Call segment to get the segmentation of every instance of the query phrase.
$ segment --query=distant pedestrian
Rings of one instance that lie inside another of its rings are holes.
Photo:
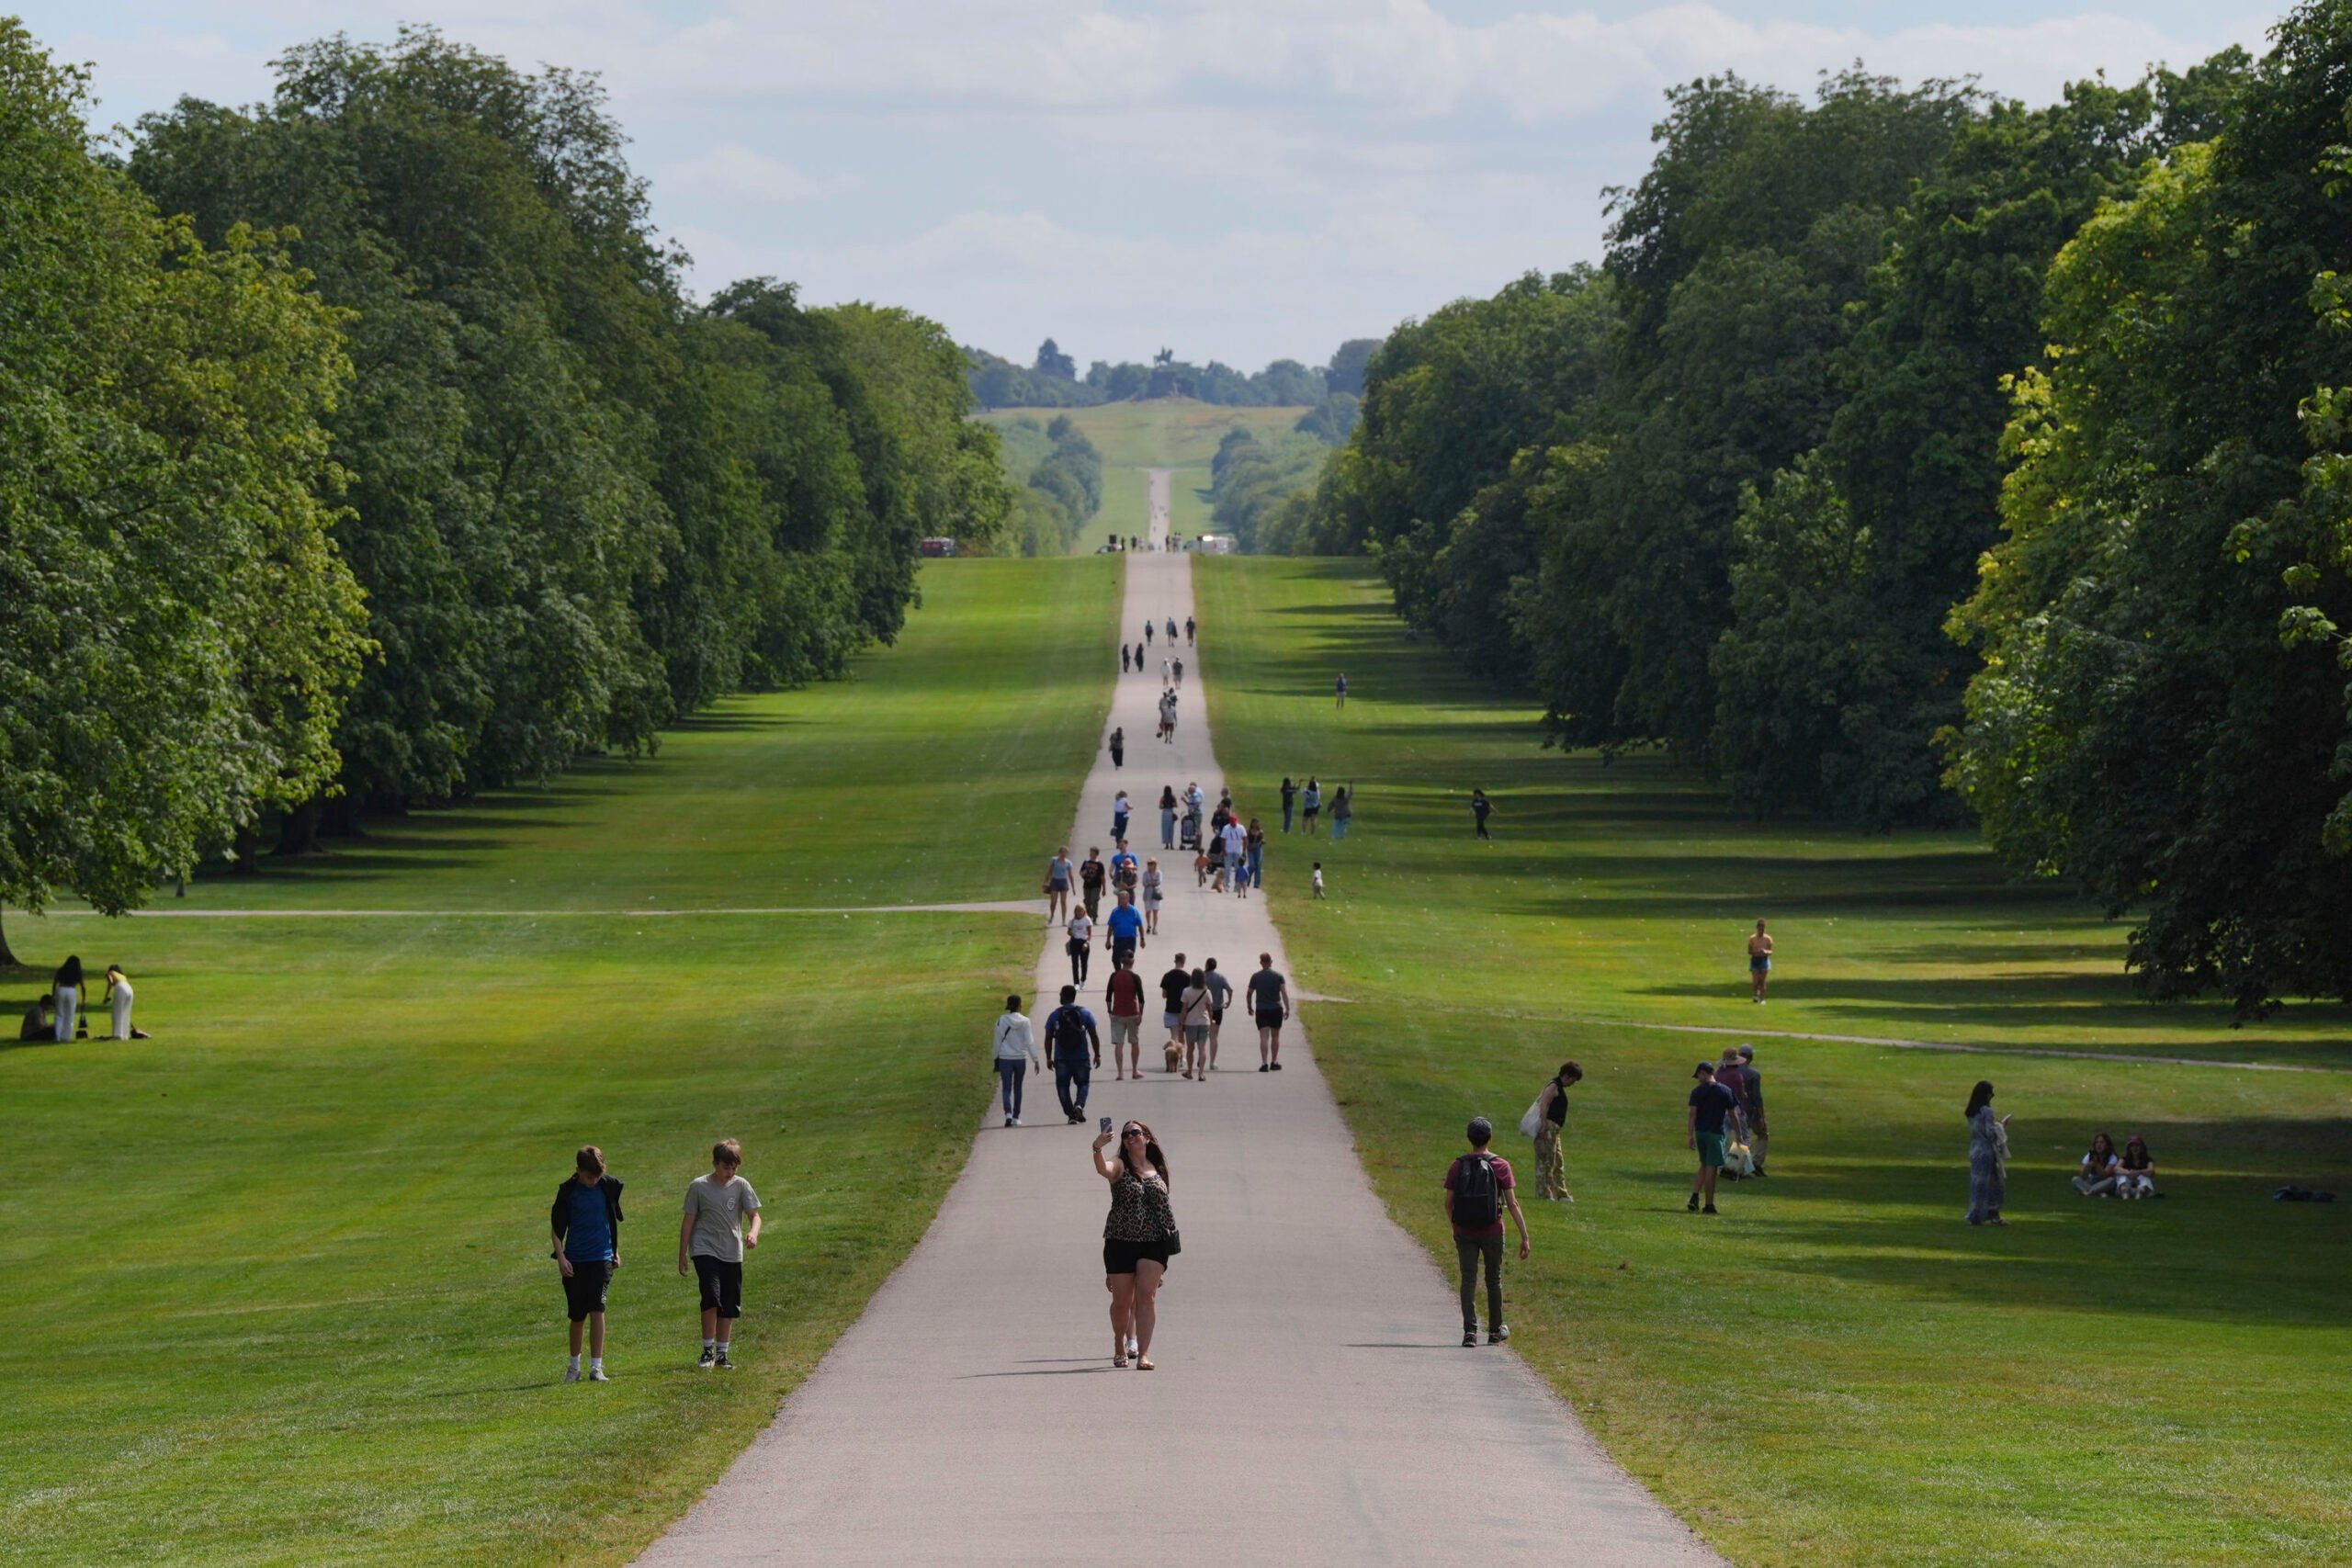
[[[1082,985],[1086,982],[1092,943],[1093,922],[1081,907],[1072,917],[1067,927],[1066,952],[1070,959],[1074,984]]]
[[[1567,1107],[1566,1093],[1583,1076],[1580,1065],[1572,1060],[1563,1063],[1540,1094],[1536,1108],[1540,1118],[1533,1143],[1538,1165],[1539,1197],[1552,1201],[1572,1201],[1565,1183],[1564,1138]]]
[[[1715,1064],[1702,1060],[1694,1069],[1693,1077],[1699,1080],[1688,1099],[1687,1146],[1698,1152],[1698,1168],[1686,1209],[1711,1214],[1717,1213],[1715,1202],[1717,1178],[1726,1157],[1727,1121],[1736,1123],[1738,1115],[1737,1100],[1731,1089],[1716,1080]]]
[[[1228,977],[1219,971],[1216,958],[1210,957],[1204,963],[1204,982],[1209,992],[1209,1033],[1206,1064],[1209,1072],[1216,1069],[1220,1043],[1222,1020],[1230,1005],[1234,988]]]
[[[71,1043],[75,1037],[77,1019],[85,982],[84,968],[77,955],[72,955],[53,973],[51,993],[55,1017],[55,1042]],[[86,1035],[86,1019],[80,1021],[81,1032]]]
[[[1047,920],[1048,925],[1068,919],[1070,890],[1075,877],[1075,869],[1067,846],[1062,846],[1049,861],[1043,889],[1049,902]]]
[[[1340,708],[1344,709],[1348,689],[1348,682],[1344,672],[1338,674],[1336,684],[1336,705]]]
[[[1280,795],[1283,815],[1283,832],[1286,835],[1292,831],[1294,818],[1294,807],[1298,792],[1297,787],[1290,776],[1284,775],[1280,787]]]
[[[1081,907],[1090,917],[1099,914],[1101,897],[1109,879],[1109,866],[1101,859],[1099,846],[1091,846],[1087,859],[1078,866],[1078,877]]]
[[[1196,638],[1196,624],[1193,618],[1188,615],[1184,624],[1184,629],[1188,647],[1194,645]]]
[[[1292,1011],[1285,978],[1273,969],[1272,954],[1261,953],[1260,970],[1250,978],[1246,992],[1259,1032],[1261,1055],[1260,1072],[1281,1071],[1279,1057],[1281,1028]]]
[[[1996,1118],[1989,1106],[1996,1093],[1992,1082],[1979,1080],[1972,1092],[1965,1114],[1970,1130],[1970,1203],[1966,1217],[1971,1224],[2007,1225],[2002,1211],[2006,1195],[2006,1165],[2008,1153],[2007,1126],[2010,1117],[2005,1114]]]
[[[1478,840],[1492,841],[1487,824],[1493,809],[1491,803],[1481,789],[1474,788],[1471,800],[1471,808],[1474,816],[1475,834]]]
[[[1163,656],[1162,664],[1163,686],[1172,685],[1172,659]]]
[[[1172,645],[1177,633],[1177,626],[1172,616],[1166,619],[1166,632]]]
[[[1753,1065],[1755,1051],[1751,1044],[1743,1043],[1736,1048],[1740,1061],[1739,1071],[1742,1081],[1741,1098],[1747,1122],[1748,1143],[1754,1165],[1752,1175],[1758,1178],[1765,1177],[1769,1136],[1764,1105],[1761,1096],[1760,1072]]]
[[[555,1246],[553,1252],[563,1284],[570,1324],[570,1355],[564,1382],[582,1382],[582,1340],[585,1326],[590,1358],[587,1381],[610,1382],[604,1369],[608,1288],[621,1262],[617,1240],[623,1183],[607,1173],[604,1156],[596,1145],[585,1145],[575,1153],[575,1172],[560,1185],[549,1214]]]
[[[1139,869],[1137,859],[1128,847],[1125,839],[1116,841],[1115,852],[1110,862],[1111,886],[1114,892],[1123,893],[1132,899],[1137,891]]]
[[[1181,657],[1173,660],[1173,673],[1175,685],[1179,688],[1182,686],[1184,669],[1184,662]]]
[[[1123,728],[1114,728],[1109,739],[1108,747],[1115,770],[1123,769],[1125,746]]]
[[[1084,1120],[1092,1067],[1099,1067],[1101,1042],[1093,1014],[1077,1002],[1077,987],[1061,987],[1058,1005],[1044,1023],[1047,1064],[1054,1071],[1057,1094],[1069,1124],[1078,1124]]]
[[[1317,835],[1323,804],[1322,792],[1317,779],[1311,774],[1300,796],[1304,832],[1310,836]]]
[[[1335,792],[1330,809],[1332,835],[1335,840],[1343,840],[1351,826],[1354,805],[1354,791],[1352,786],[1342,786]]]
[[[1133,649],[1135,672],[1141,673],[1146,668],[1146,650],[1144,642],[1137,642]]]
[[[1755,930],[1747,943],[1753,1002],[1764,1005],[1774,948],[1773,939],[1768,934],[1765,919],[1759,919],[1756,921]]]
[[[1262,863],[1266,835],[1258,818],[1251,817],[1245,836],[1246,864],[1242,886],[1244,896],[1251,886],[1262,887]]]
[[[1147,861],[1141,878],[1141,891],[1144,903],[1143,916],[1148,934],[1158,934],[1158,921],[1164,898],[1164,879],[1157,858]]]
[[[1191,985],[1191,973],[1185,966],[1185,954],[1179,953],[1174,955],[1171,966],[1159,977],[1159,986],[1163,1004],[1163,1022],[1168,1037],[1163,1048],[1168,1071],[1175,1071],[1182,1055],[1182,1024],[1183,994]]]
[[[1040,1066],[1031,1021],[1021,1012],[1021,998],[1017,993],[1006,997],[1005,1010],[994,1025],[992,1062],[1000,1078],[1005,1128],[1021,1126],[1023,1082],[1028,1066]]]
[[[1196,968],[1190,972],[1188,983],[1180,997],[1180,1017],[1183,1043],[1183,1079],[1204,1082],[1208,1068],[1208,1053],[1213,1003],[1204,968]]]
[[[1118,958],[1104,993],[1114,1060],[1115,1081],[1125,1081],[1131,1066],[1136,1077],[1140,1079],[1139,1037],[1146,989],[1140,976],[1134,972],[1132,953]]]
[[[1138,1371],[1156,1370],[1149,1357],[1156,1327],[1156,1296],[1170,1258],[1182,1249],[1172,1213],[1167,1160],[1148,1125],[1130,1119],[1120,1128],[1117,1155],[1106,1156],[1104,1150],[1114,1141],[1108,1130],[1098,1134],[1091,1146],[1097,1173],[1110,1183],[1112,1204],[1104,1227],[1103,1260],[1114,1337],[1114,1367],[1124,1368],[1132,1360]]]
[[[1152,640],[1154,636],[1154,624],[1148,620],[1144,626],[1145,641],[1148,646]]]
[[[1113,806],[1112,836],[1115,841],[1124,840],[1128,835],[1128,828],[1132,814],[1132,806],[1126,792],[1123,789],[1116,793]]]
[[[1163,851],[1176,848],[1176,836],[1178,800],[1172,786],[1164,786],[1159,802],[1160,826]]]
[[[1237,885],[1237,891],[1245,894],[1248,886],[1248,832],[1237,818],[1227,819],[1222,833],[1226,866],[1231,881]]]
[[[730,1137],[713,1145],[711,1172],[693,1179],[686,1190],[680,1229],[678,1271],[682,1278],[691,1273],[697,1278],[701,1303],[702,1350],[697,1365],[700,1370],[732,1370],[729,1354],[733,1325],[741,1314],[745,1252],[758,1246],[762,1225],[760,1200],[749,1182],[739,1175],[743,1156],[740,1144]]]
[[[1444,1175],[1445,1208],[1456,1243],[1464,1347],[1477,1344],[1476,1283],[1483,1264],[1487,1303],[1488,1344],[1499,1344],[1510,1338],[1504,1316],[1501,1276],[1505,1210],[1518,1228],[1520,1259],[1524,1262],[1531,1254],[1529,1233],[1516,1194],[1514,1178],[1507,1160],[1490,1152],[1492,1127],[1486,1116],[1473,1117],[1465,1130],[1471,1151],[1456,1157]]]
[[[1132,661],[1130,652],[1126,645],[1123,642],[1120,647],[1123,674],[1130,672],[1132,669]]]
[[[131,1020],[134,993],[126,973],[119,965],[109,965],[106,972],[107,987],[105,999],[110,1010],[111,1025],[110,1038],[117,1040],[149,1039],[148,1032],[133,1027]]]
[[[1114,966],[1122,963],[1132,964],[1139,948],[1143,945],[1146,932],[1143,919],[1134,906],[1132,897],[1122,890],[1105,923],[1110,958]]]
[[[1319,900],[1326,897],[1325,879],[1320,861],[1313,863],[1311,876],[1312,894],[1314,898]]]

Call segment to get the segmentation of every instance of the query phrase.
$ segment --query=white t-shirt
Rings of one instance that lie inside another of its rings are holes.
[[[1091,942],[1093,922],[1084,912],[1082,908],[1071,917],[1068,924],[1068,935],[1073,942],[1084,943]]]
[[[1246,845],[1247,832],[1238,822],[1229,822],[1221,835],[1228,860],[1238,860],[1243,855]]]
[[[738,1174],[722,1187],[707,1175],[695,1178],[686,1190],[683,1213],[694,1219],[689,1255],[708,1257],[729,1262],[741,1262],[744,1256],[741,1235],[746,1217],[761,1209],[760,1201],[749,1183]]]

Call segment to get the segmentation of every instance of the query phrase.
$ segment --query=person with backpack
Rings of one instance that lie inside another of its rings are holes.
[[[609,1382],[604,1365],[607,1293],[613,1275],[621,1264],[617,1240],[623,1182],[608,1174],[603,1154],[595,1145],[585,1145],[575,1153],[575,1172],[560,1185],[550,1210],[553,1251],[563,1286],[569,1320],[569,1359],[564,1382],[582,1381],[581,1362],[584,1325],[590,1356],[587,1382]]]
[[[1494,1129],[1488,1119],[1480,1115],[1470,1120],[1465,1130],[1471,1151],[1455,1158],[1444,1176],[1446,1211],[1455,1241],[1460,1275],[1460,1295],[1465,1348],[1477,1344],[1476,1288],[1479,1268],[1484,1267],[1488,1313],[1488,1344],[1500,1344],[1510,1337],[1503,1314],[1501,1277],[1505,1232],[1502,1216],[1506,1209],[1518,1229],[1520,1260],[1527,1260],[1532,1250],[1526,1224],[1517,1198],[1513,1174],[1508,1161],[1489,1151]]]
[[[1054,1073],[1057,1096],[1069,1123],[1077,1124],[1084,1120],[1091,1077],[1090,1055],[1092,1066],[1099,1066],[1100,1041],[1096,1021],[1090,1010],[1077,1004],[1076,986],[1060,987],[1058,1006],[1045,1021],[1045,1041],[1047,1061]]]

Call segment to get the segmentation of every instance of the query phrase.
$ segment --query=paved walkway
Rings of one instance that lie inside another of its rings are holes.
[[[1165,1146],[1183,1247],[1161,1292],[1154,1372],[1113,1371],[1099,1241],[1108,1194],[1090,1162],[1093,1123],[1070,1127],[1033,1074],[1023,1129],[1001,1129],[988,1062],[988,1008],[976,1002],[970,1031],[975,1101],[989,1094],[971,1159],[927,1235],[759,1439],[642,1562],[654,1565],[962,1562],[1203,1565],[1572,1562],[1588,1568],[1717,1561],[1600,1451],[1565,1405],[1506,1348],[1462,1348],[1452,1287],[1373,1198],[1344,1123],[1295,1025],[1286,1031],[1283,1074],[1257,1074],[1254,1032],[1244,1021],[1223,1044],[1225,1069],[1199,1084],[1152,1068],[1140,1083],[1095,1078],[1091,1111],[1150,1122]],[[1130,738],[1123,773],[1102,757],[1086,784],[1070,841],[1075,859],[1107,839],[1113,791],[1130,791],[1136,852],[1156,849],[1159,786],[1197,780],[1213,802],[1220,784],[1191,649],[1174,744],[1154,739],[1165,621],[1192,612],[1190,558],[1147,552],[1128,558],[1125,630],[1132,641],[1147,616],[1162,624],[1145,673],[1122,677],[1111,720]],[[1245,979],[1262,950],[1288,969],[1263,901],[1197,892],[1187,866],[1138,964],[1149,983],[1178,951]],[[1309,855],[1279,831],[1279,806],[1236,783],[1236,798],[1272,825],[1266,875],[1277,897],[1299,897]],[[1044,997],[1069,978],[1059,931],[1048,931],[1035,981]],[[1166,536],[1167,485],[1153,485],[1153,536]],[[1434,1142],[1429,1152],[1431,1203],[1451,1146]],[[1099,957],[1089,1004],[1102,1012]]]

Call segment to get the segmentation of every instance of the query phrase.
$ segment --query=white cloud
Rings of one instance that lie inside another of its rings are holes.
[[[695,157],[668,166],[662,177],[686,190],[752,202],[786,202],[803,200],[854,188],[858,181],[853,176],[816,178],[738,141],[721,141]]]

